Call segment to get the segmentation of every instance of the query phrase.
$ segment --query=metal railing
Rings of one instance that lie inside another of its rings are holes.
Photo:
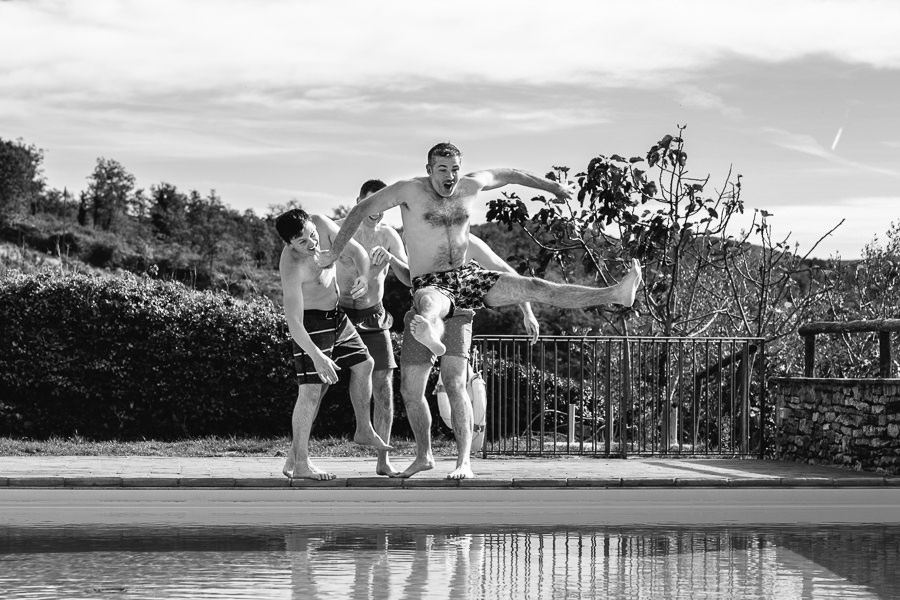
[[[496,454],[626,456],[639,455],[763,457],[765,450],[765,388],[764,341],[760,338],[699,338],[548,336],[531,346],[526,336],[476,336],[473,342],[472,366],[483,375],[487,390],[486,437],[481,451],[484,456]]]

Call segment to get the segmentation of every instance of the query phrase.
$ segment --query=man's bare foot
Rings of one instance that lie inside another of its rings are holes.
[[[289,469],[287,463],[283,470],[283,474],[290,479],[334,480],[337,477],[332,473],[323,471],[310,464],[312,463],[306,462],[306,468],[298,468],[295,464]]]
[[[378,435],[371,426],[368,429],[364,428],[358,428],[354,434],[353,441],[358,444],[375,448],[375,449],[383,451],[392,450],[393,447],[385,443],[379,435]]]
[[[419,472],[433,469],[435,465],[433,458],[419,459],[417,458],[406,470],[391,477],[408,478]]]
[[[440,333],[432,322],[420,315],[415,315],[410,324],[412,334],[415,339],[424,345],[436,356],[442,356],[446,351],[446,346],[442,343]]]
[[[475,476],[471,469],[471,465],[467,463],[459,466],[447,475],[447,479],[470,479],[475,478]]]
[[[379,459],[376,465],[376,474],[391,477],[395,477],[401,473],[394,468],[389,459],[386,457],[382,460],[379,456]]]
[[[633,259],[631,268],[624,278],[618,284],[623,291],[623,301],[619,303],[630,308],[633,305],[636,297],[637,291],[643,281],[641,267],[637,260]]]

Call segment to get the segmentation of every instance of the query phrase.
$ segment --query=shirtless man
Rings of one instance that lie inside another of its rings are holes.
[[[441,358],[441,377],[443,382],[458,383],[456,374],[452,369],[456,367],[456,362],[449,357],[461,357],[464,371],[462,385],[445,386],[451,408],[452,427],[457,447],[457,460],[456,471],[471,471],[470,457],[474,428],[472,401],[467,390],[469,353],[472,331],[472,319],[460,308],[463,318],[453,319],[445,331],[448,341],[447,350]],[[430,437],[432,420],[425,396],[425,386],[421,385],[420,396],[413,398],[403,395],[411,421],[418,424],[413,430],[418,445],[431,449]],[[490,249],[486,243],[474,234],[470,234],[469,245],[466,255],[466,263],[473,261],[492,269],[516,274],[515,270]],[[523,316],[523,324],[532,344],[536,343],[539,335],[539,325],[529,302],[518,304]],[[408,265],[392,256],[391,265],[399,280],[406,285],[412,286]],[[404,351],[400,358],[411,357],[414,351],[421,353],[429,352],[417,342],[406,337],[404,333]],[[404,332],[409,332],[410,319],[415,311],[408,311],[405,320],[406,328]],[[429,365],[433,360],[433,356],[428,354]],[[401,383],[405,372],[401,369]],[[394,476],[408,477],[407,473]],[[445,365],[450,374],[444,374]]]
[[[413,309],[408,313],[401,359],[401,391],[416,439],[416,459],[400,476],[407,477],[435,467],[429,439],[430,412],[418,400],[424,393],[433,357],[449,355],[441,359],[442,379],[449,395],[452,390],[464,392],[467,363],[460,355],[468,352],[456,345],[470,343],[471,335],[455,336],[467,321],[470,327],[474,309],[532,302],[540,302],[563,308],[584,308],[607,304],[632,305],[642,280],[640,267],[635,260],[622,281],[610,287],[598,288],[549,282],[542,279],[484,270],[475,263],[465,263],[469,242],[470,217],[479,192],[516,184],[551,193],[562,203],[571,198],[571,191],[555,181],[514,169],[492,169],[461,175],[461,152],[451,144],[442,142],[428,152],[425,176],[399,181],[374,194],[351,209],[330,249],[316,256],[319,265],[331,265],[366,216],[400,206],[414,292]],[[448,475],[452,480],[473,477],[467,453],[457,457],[457,468]],[[452,355],[447,351],[450,341],[456,346]]]
[[[390,449],[373,429],[370,419],[371,377],[373,362],[355,329],[337,305],[338,291],[335,266],[320,267],[313,260],[321,245],[328,249],[338,231],[338,225],[322,215],[309,215],[301,209],[292,209],[276,218],[276,229],[286,245],[282,252],[279,265],[286,319],[293,342],[299,390],[292,416],[292,445],[283,469],[284,475],[290,479],[301,478],[324,480],[334,479],[336,475],[318,469],[309,460],[308,445],[311,428],[321,401],[330,385],[338,381],[339,363],[351,369],[349,392],[356,420],[355,442],[382,451]],[[352,256],[359,273],[368,273],[369,261],[366,251],[357,243],[351,240],[337,254]],[[356,277],[350,289],[350,296],[357,299],[366,295],[368,285],[366,277]]]
[[[390,443],[393,415],[393,371],[396,367],[389,330],[393,322],[391,315],[383,308],[384,282],[389,265],[402,283],[411,287],[407,255],[400,235],[393,227],[382,224],[383,212],[366,217],[352,237],[370,253],[371,265],[368,276],[368,293],[356,299],[349,292],[359,274],[351,257],[343,256],[337,261],[338,287],[340,291],[339,304],[356,327],[375,362],[372,377],[374,408],[373,424],[376,431],[386,443]],[[514,269],[497,256],[481,239],[471,234],[469,252],[469,258],[494,269],[515,273]],[[471,402],[465,402],[466,407],[454,412],[454,430],[458,445],[470,447],[473,428]],[[526,331],[535,342],[538,336],[539,327],[529,303],[520,304]],[[379,475],[396,476],[400,474],[389,462],[388,451],[379,449],[376,471]],[[357,203],[387,186],[380,179],[365,181],[360,190]],[[470,440],[464,443],[466,435]]]
[[[343,254],[337,263],[338,288],[340,292],[339,304],[356,328],[374,361],[374,369],[372,373],[372,387],[374,404],[373,419],[374,429],[387,444],[390,440],[393,417],[393,374],[396,364],[389,330],[393,323],[392,315],[383,307],[384,285],[388,267],[393,267],[395,272],[400,265],[408,273],[406,252],[399,234],[393,227],[381,223],[384,214],[378,213],[367,216],[352,238],[360,244],[370,257],[371,265],[365,276],[368,286],[366,293],[354,297],[352,292],[354,283],[360,276],[354,257]],[[395,476],[400,473],[390,463],[387,450],[378,450],[376,469],[378,475]],[[381,180],[368,180],[361,187],[357,203],[387,186]]]

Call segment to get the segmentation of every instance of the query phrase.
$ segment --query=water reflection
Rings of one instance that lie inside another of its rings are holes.
[[[856,526],[852,527],[700,529],[696,528],[502,529],[474,531],[470,528],[274,528],[85,528],[0,528],[0,586],[5,598],[109,597],[125,598],[565,598],[900,598],[900,526]]]

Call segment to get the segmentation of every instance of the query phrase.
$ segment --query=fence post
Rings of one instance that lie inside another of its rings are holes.
[[[567,442],[569,447],[568,450],[571,450],[571,446],[574,445],[575,439],[575,404],[570,402],[567,406],[568,406],[568,413]]]
[[[622,378],[623,388],[623,392],[621,395],[621,404],[619,412],[619,432],[620,454],[622,458],[627,458],[627,439],[626,416],[632,405],[631,369],[630,358],[630,346],[629,339],[626,335],[623,341],[623,357],[622,361],[623,367],[623,374]]]
[[[741,359],[739,368],[741,399],[741,453],[746,456],[749,452],[750,422],[749,416],[750,408],[750,376],[751,368],[749,343],[745,343],[741,353]]]
[[[880,363],[880,377],[885,378],[891,378],[893,369],[892,364],[892,355],[890,341],[890,331],[881,331],[878,333],[879,337]]]
[[[813,377],[814,370],[815,350],[815,333],[804,334],[805,359],[804,374],[805,377]]]

